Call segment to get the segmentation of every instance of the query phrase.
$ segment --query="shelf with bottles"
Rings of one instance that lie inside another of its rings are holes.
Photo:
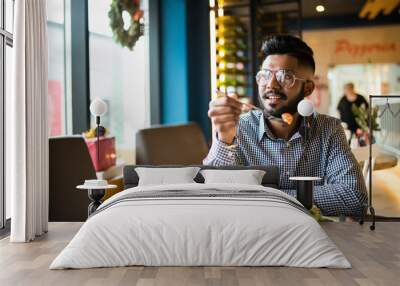
[[[232,39],[235,41],[229,41],[229,37],[228,39],[224,38],[220,38],[216,46],[217,50],[222,49],[229,50],[227,51],[236,50],[245,51],[247,50],[247,46],[242,42],[244,41],[239,41],[239,39]]]
[[[238,16],[234,15],[220,15],[216,18],[216,22],[217,26],[225,26],[228,28],[238,28],[240,31],[244,32],[245,31],[244,26],[242,22]]]
[[[301,35],[301,0],[295,0],[280,1],[272,0],[259,0],[255,1],[245,0],[215,0],[210,2],[210,21],[215,29],[211,34],[212,38],[211,50],[212,54],[211,58],[212,62],[211,80],[212,90],[218,89],[224,92],[228,90],[237,94],[242,99],[256,102],[258,97],[257,86],[255,80],[255,76],[264,58],[261,48],[263,40],[268,36],[272,34],[281,33]]]
[[[243,27],[239,26],[228,26],[220,24],[221,25],[217,25],[217,37],[232,38],[239,38],[246,39],[247,35],[247,34]]]
[[[223,73],[232,74],[247,74],[248,72],[246,68],[246,64],[242,62],[219,61],[217,64],[217,75],[219,75]]]
[[[233,93],[234,94],[239,98],[243,98],[248,97],[247,92],[248,92],[248,88],[247,86],[237,85],[220,85],[219,87],[218,85],[218,90],[224,93],[231,94]]]
[[[248,57],[247,32],[245,26],[238,17],[230,15],[228,16],[220,16],[216,18],[216,58],[216,85],[217,89],[223,92],[232,92],[241,97],[247,96],[248,86],[248,66],[249,62]]]
[[[240,57],[235,55],[230,56],[220,52],[218,52],[217,57],[217,64],[221,62],[232,63],[241,63],[244,65],[245,65],[249,62],[248,61],[247,57],[243,56]],[[236,66],[235,64],[235,68],[236,70]]]
[[[212,96],[216,96],[216,90],[229,94],[233,93],[240,98],[246,97],[250,86],[249,83],[249,37],[248,30],[249,26],[248,15],[248,7],[249,1],[237,0],[217,0],[215,1],[210,1],[210,9],[211,63],[211,84]],[[243,11],[247,17],[243,17]]]
[[[246,53],[246,49],[244,48],[240,48],[234,45],[217,45],[217,50],[220,54],[220,52],[224,52],[224,55],[232,56],[236,56],[241,58],[245,57]]]
[[[250,0],[219,0],[217,1],[220,7],[222,6],[227,9],[237,9],[244,8],[246,9],[250,4]]]
[[[247,84],[247,75],[243,75],[227,74],[221,74],[220,76],[219,74],[217,81],[217,85],[232,85],[237,86],[235,85],[244,86]]]
[[[218,16],[216,19],[216,34],[218,38],[225,38],[242,39],[245,41],[247,37],[247,32],[245,27],[237,17],[231,16]],[[227,19],[225,18],[229,18],[229,22]]]

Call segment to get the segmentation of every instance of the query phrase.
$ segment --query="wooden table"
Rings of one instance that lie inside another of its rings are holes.
[[[398,160],[397,156],[387,153],[384,151],[380,150],[380,149],[376,144],[372,144],[372,154],[374,158],[375,156],[375,161],[374,170],[381,170],[391,168],[396,166],[398,162]],[[369,146],[362,146],[364,147],[359,147],[351,149],[355,157],[362,167],[365,161],[369,160],[369,150],[370,152]]]
[[[381,170],[391,168],[396,166],[398,162],[398,158],[396,156],[385,153],[380,153],[376,158],[374,169],[375,170]]]

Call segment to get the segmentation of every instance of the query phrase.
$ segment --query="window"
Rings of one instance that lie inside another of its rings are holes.
[[[0,64],[1,62],[0,69],[0,228],[4,228],[6,221],[10,216],[10,194],[6,192],[5,183],[6,174],[5,161],[6,160],[5,155],[6,153],[5,148],[6,144],[5,140],[6,138],[5,134],[6,130],[5,117],[6,107],[7,103],[6,98],[8,98],[11,92],[11,80],[12,64],[13,28],[14,4],[14,0],[0,0]]]
[[[146,34],[139,39],[131,52],[127,47],[123,47],[114,41],[108,15],[110,5],[113,0],[89,0],[89,49],[90,71],[90,98],[91,100],[97,97],[103,99],[108,104],[108,112],[101,119],[102,125],[105,126],[116,139],[117,155],[126,162],[133,163],[134,159],[135,137],[136,130],[149,125],[150,117],[148,102],[148,91],[146,88],[146,77],[148,70],[148,50],[147,43],[148,35]],[[144,10],[145,15],[144,19],[147,20],[147,7],[148,1],[142,1],[142,5],[141,9]],[[91,118],[91,127],[95,125],[93,115]],[[149,24],[145,22],[145,27]]]
[[[67,115],[70,114],[68,107],[66,93],[66,64],[65,25],[65,4],[64,0],[52,0],[47,2],[47,11],[48,45],[49,54],[48,65],[48,112],[49,132],[50,136],[54,136],[68,134],[68,119]]]

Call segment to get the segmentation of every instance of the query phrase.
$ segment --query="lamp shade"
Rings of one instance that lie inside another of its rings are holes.
[[[298,113],[303,116],[306,117],[312,115],[314,111],[314,106],[311,100],[303,99],[304,100],[300,101],[297,107]]]
[[[93,116],[100,116],[104,115],[107,111],[107,104],[102,100],[98,98],[96,98],[91,102],[90,107],[90,111]]]

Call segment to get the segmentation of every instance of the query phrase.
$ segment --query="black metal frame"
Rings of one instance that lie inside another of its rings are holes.
[[[72,112],[72,116],[73,134],[79,134],[90,128],[90,114],[89,110],[90,100],[90,84],[89,51],[88,9],[88,0],[81,1],[71,1],[71,65]]]
[[[13,34],[7,31],[5,25],[6,25],[5,0],[0,0],[1,10],[2,15],[0,23],[0,59],[1,64],[0,69],[0,132],[0,197],[2,197],[2,204],[0,207],[2,214],[2,218],[0,222],[0,228],[4,234],[10,230],[10,223],[6,221],[6,205],[5,182],[5,156],[5,130],[6,126],[5,121],[5,89],[6,91],[5,72],[6,46],[13,47]]]
[[[369,195],[367,209],[369,209],[372,216],[372,223],[370,227],[371,230],[375,230],[375,225],[376,219],[375,210],[372,204],[372,166],[372,142],[373,138],[372,119],[372,102],[373,98],[387,98],[385,99],[394,98],[400,98],[400,95],[369,95],[369,116],[368,120],[369,130],[369,155],[368,162],[370,170],[369,173],[369,192],[368,197]],[[360,225],[364,223],[364,217],[365,213],[363,211],[363,215],[360,221]]]
[[[11,224],[11,220],[10,218],[5,220],[5,223],[3,228],[0,228],[0,240],[8,236],[9,236],[10,232]]]
[[[251,80],[250,78],[252,89],[252,99],[255,105],[259,106],[260,104],[258,101],[258,86],[255,80],[255,77],[259,69],[259,65],[257,57],[258,53],[259,47],[257,49],[257,38],[256,27],[258,26],[257,15],[257,8],[258,0],[250,0],[250,33],[250,38],[249,42],[251,47],[251,64],[250,68],[251,76]]]
[[[159,9],[160,5],[159,0],[152,0],[148,1],[149,9],[148,18],[149,16],[148,24],[149,30],[149,52],[150,56],[149,65],[150,76],[151,82],[160,83],[160,68],[159,64],[160,60],[160,28],[161,30],[159,14],[160,15]],[[161,112],[160,85],[149,83],[150,99],[150,121],[151,125],[156,125],[161,123]]]

